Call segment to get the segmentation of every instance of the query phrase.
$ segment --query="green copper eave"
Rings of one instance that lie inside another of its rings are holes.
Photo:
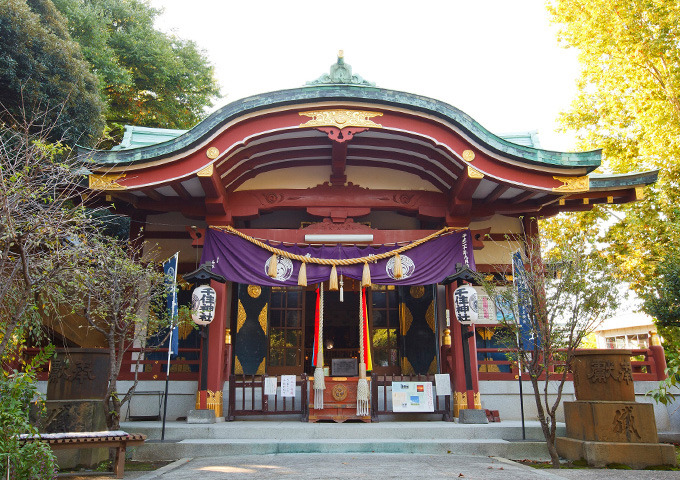
[[[438,117],[455,125],[474,141],[499,154],[526,163],[549,167],[581,167],[590,172],[601,164],[601,150],[572,153],[549,151],[515,144],[505,140],[487,130],[465,113],[446,103],[423,96],[397,91],[371,87],[348,85],[317,85],[294,89],[277,91],[253,96],[233,102],[219,109],[193,128],[175,139],[158,144],[136,149],[117,151],[96,151],[79,147],[79,155],[103,166],[136,164],[172,155],[186,150],[199,143],[207,136],[218,130],[223,124],[246,114],[270,108],[307,102],[348,101],[362,101],[414,110]]]
[[[630,188],[633,187],[650,185],[657,182],[659,170],[651,170],[649,171],[628,173],[622,174],[592,174],[589,176],[590,188],[591,191],[598,190],[608,190],[626,187]]]

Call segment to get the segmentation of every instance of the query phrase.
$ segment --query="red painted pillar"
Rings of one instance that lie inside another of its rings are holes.
[[[481,409],[481,399],[479,389],[479,373],[476,343],[476,337],[475,333],[476,327],[473,325],[469,327],[470,331],[473,335],[468,339],[468,343],[470,358],[470,363],[472,386],[472,392],[468,394],[468,404],[468,408]]]
[[[452,336],[452,340],[453,380],[453,386],[454,390],[453,399],[453,403],[454,417],[459,417],[458,410],[469,408],[467,405],[467,393],[465,377],[464,359],[462,346],[463,344],[461,324],[456,320],[454,309],[453,292],[456,288],[456,284],[450,284],[446,286],[446,292],[447,308],[452,312],[450,329]]]
[[[211,280],[211,286],[216,292],[216,303],[215,316],[213,321],[208,327],[209,331],[208,338],[203,340],[208,342],[208,352],[207,359],[202,359],[202,361],[207,361],[207,377],[206,388],[207,392],[201,392],[199,395],[201,405],[200,408],[209,408],[215,410],[216,417],[223,417],[223,403],[224,371],[225,339],[227,319],[228,287],[226,283],[221,283]],[[203,407],[203,398],[205,398],[206,405]]]

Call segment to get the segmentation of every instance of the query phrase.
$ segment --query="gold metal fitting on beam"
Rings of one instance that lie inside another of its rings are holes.
[[[206,152],[206,156],[210,159],[215,159],[219,156],[220,152],[218,148],[214,147],[209,147]]]

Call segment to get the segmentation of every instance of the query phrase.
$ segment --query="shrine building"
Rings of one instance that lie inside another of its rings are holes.
[[[457,275],[465,271],[494,272],[498,264],[510,265],[512,252],[523,247],[509,238],[538,239],[537,218],[590,209],[596,204],[622,204],[641,199],[644,187],[656,181],[657,171],[615,175],[593,174],[602,162],[602,151],[558,152],[541,149],[535,132],[497,136],[452,105],[419,95],[380,88],[360,78],[340,56],[329,72],[302,87],[261,94],[227,104],[188,131],[126,127],[123,143],[108,151],[79,151],[92,162],[89,186],[104,204],[131,217],[131,236],[142,235],[149,245],[159,245],[167,258],[179,251],[178,279],[202,266],[216,278],[210,282],[216,293],[215,319],[203,329],[180,328],[179,357],[172,362],[170,382],[194,382],[197,409],[213,409],[218,417],[227,415],[222,395],[231,376],[294,376],[309,379],[311,396],[316,354],[322,355],[329,386],[335,377],[362,377],[361,363],[378,376],[450,373],[453,410],[482,408],[478,382],[515,378],[503,354],[492,354],[496,313],[485,310],[474,327],[460,326],[452,310],[454,289],[461,283]],[[159,382],[165,379],[164,354],[147,356],[142,379]],[[323,281],[323,326],[316,326],[317,290]],[[180,304],[189,304],[192,287],[180,291]]]

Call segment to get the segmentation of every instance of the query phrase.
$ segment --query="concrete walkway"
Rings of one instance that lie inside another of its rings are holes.
[[[153,472],[142,475],[134,471],[124,477],[139,480],[180,480],[193,479],[197,480],[238,479],[322,479],[425,479],[454,478],[477,479],[512,479],[519,478],[523,480],[539,479],[618,480],[667,480],[680,478],[680,472],[605,470],[586,469],[550,471],[535,469],[503,458],[474,455],[365,454],[280,454],[276,455],[252,455],[182,459]]]

